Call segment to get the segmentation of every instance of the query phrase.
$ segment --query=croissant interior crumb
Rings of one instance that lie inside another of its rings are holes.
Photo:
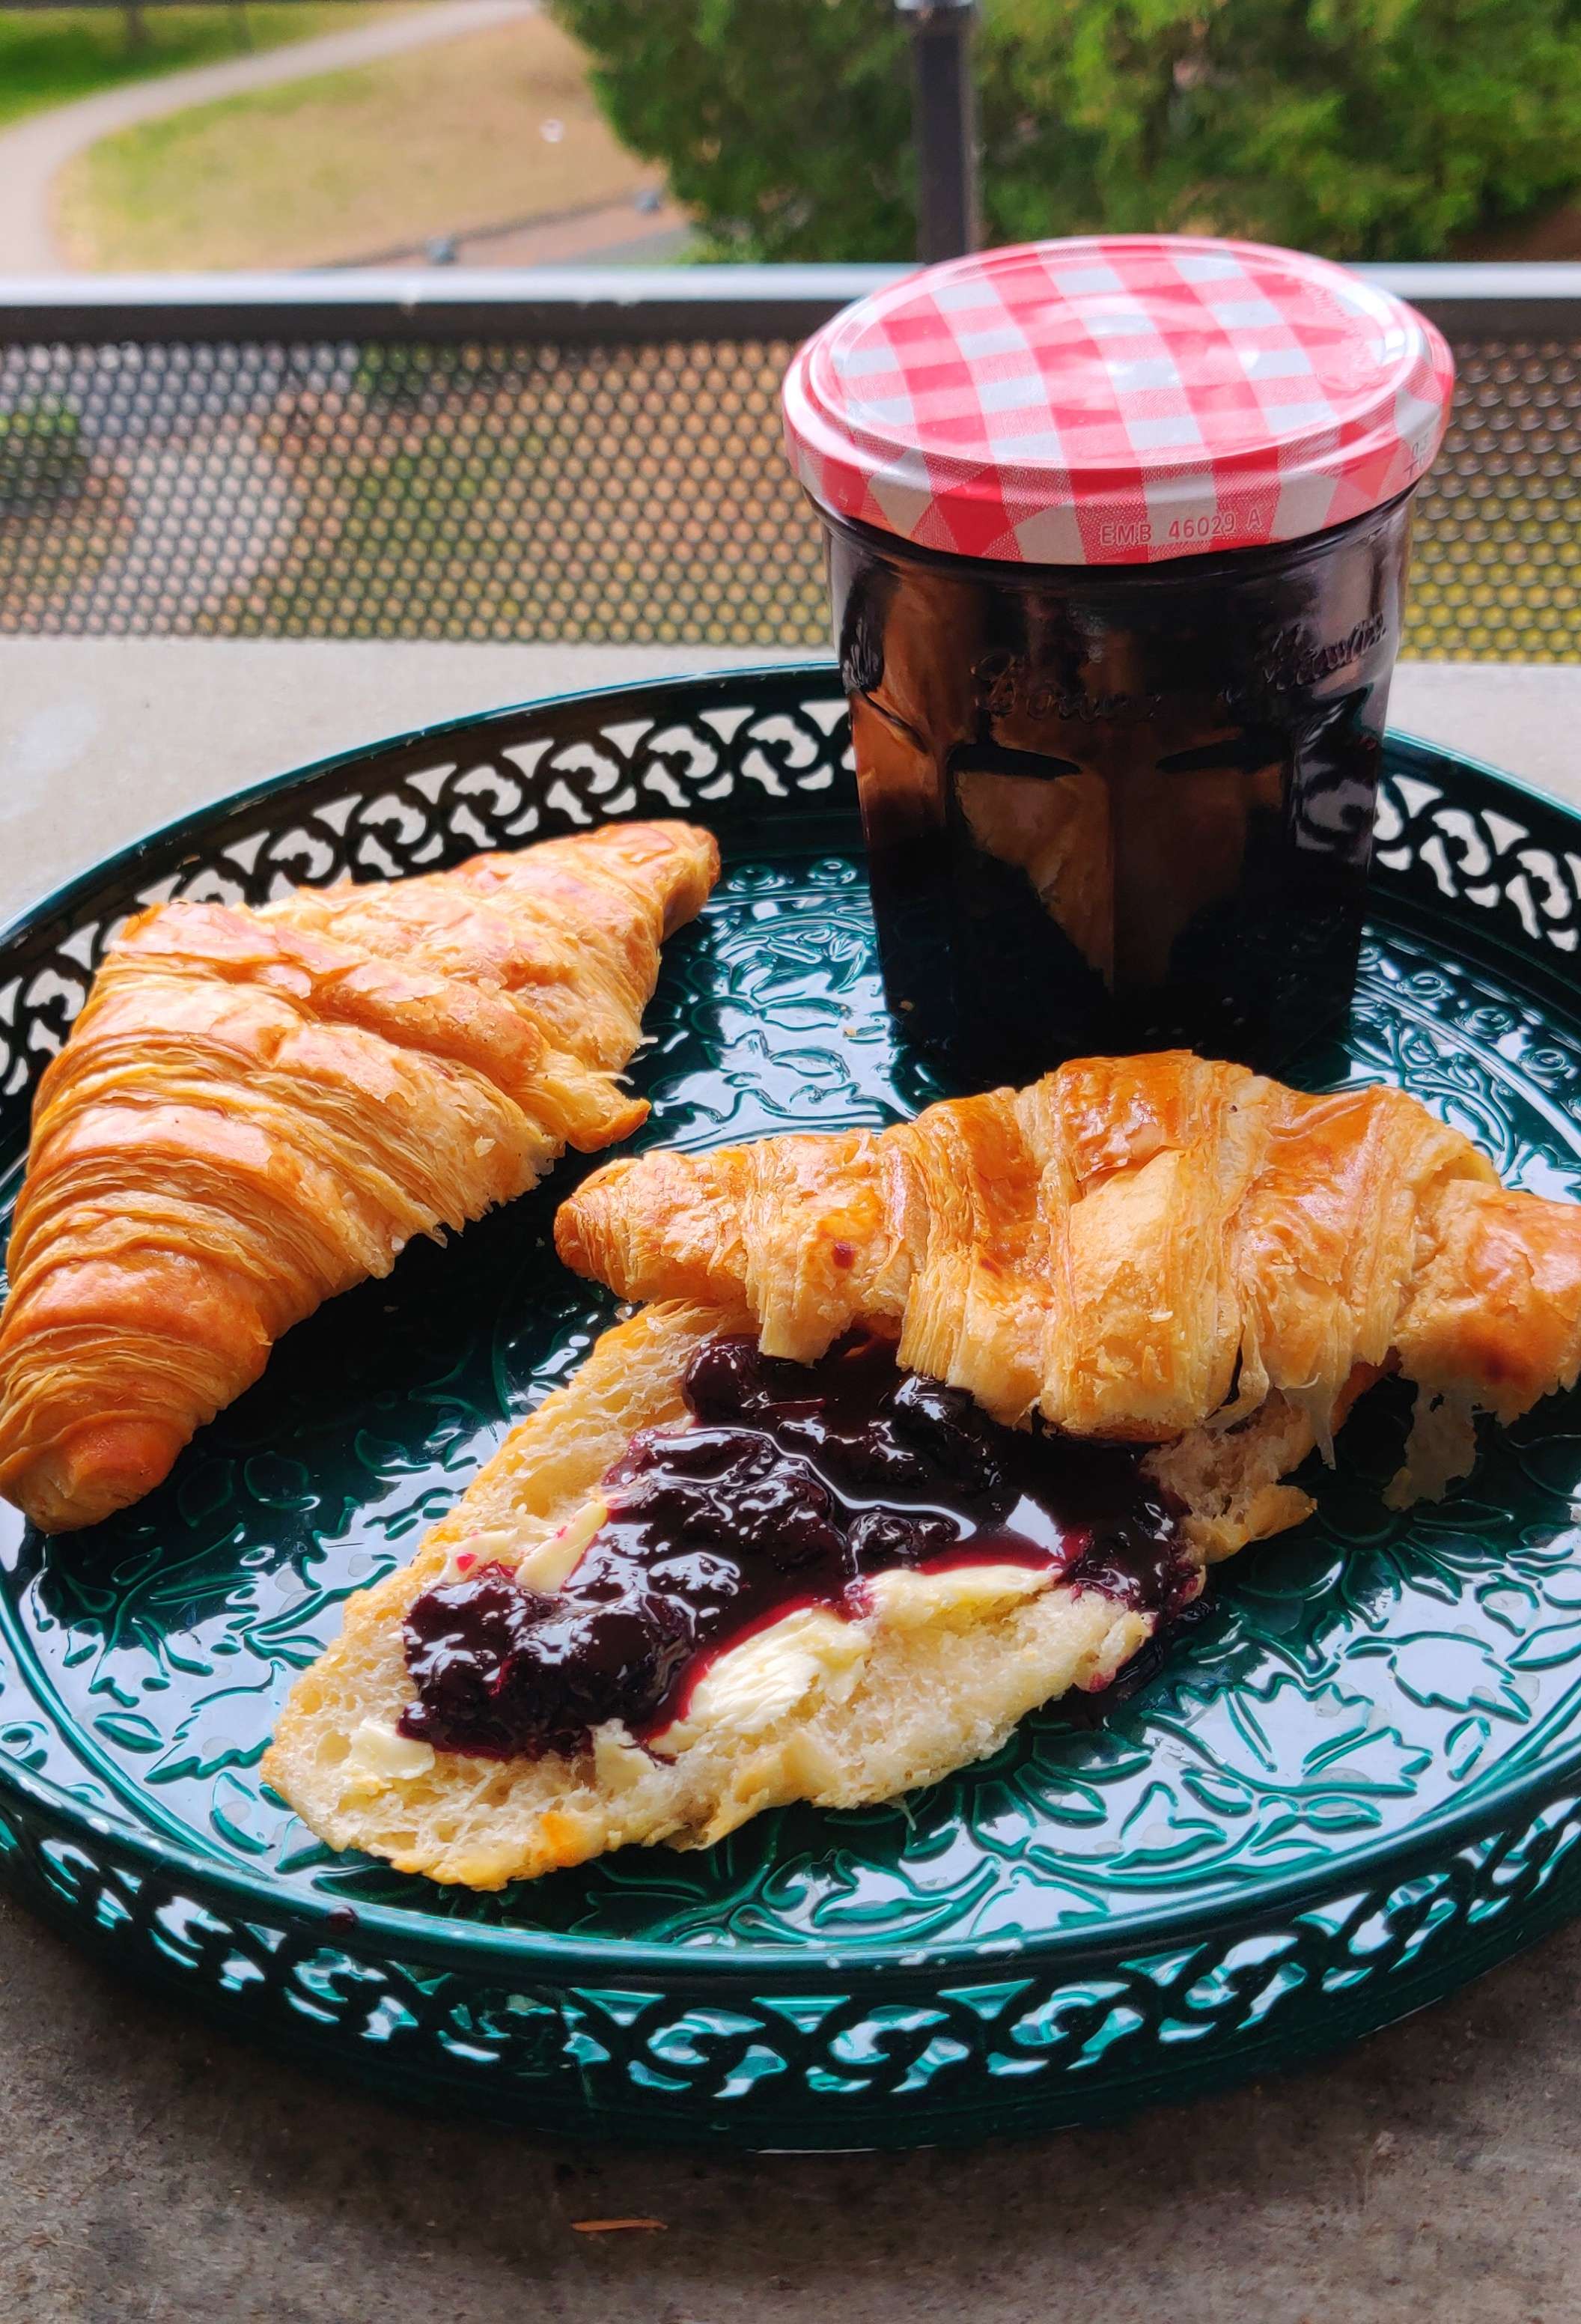
[[[705,1846],[764,1808],[798,1798],[837,1808],[892,1797],[995,1751],[1028,1711],[1071,1690],[1102,1688],[1154,1634],[1154,1618],[1096,1592],[1058,1586],[945,1606],[920,1622],[901,1593],[859,1625],[860,1654],[821,1657],[820,1642],[795,1641],[809,1674],[782,1711],[764,1724],[689,1722],[650,1753],[611,1725],[577,1754],[502,1760],[444,1751],[409,1775],[346,1769],[353,1741],[366,1726],[393,1733],[413,1696],[402,1637],[407,1610],[469,1554],[511,1564],[538,1554],[560,1526],[574,1522],[635,1432],[684,1417],[680,1382],[691,1358],[731,1321],[715,1309],[665,1302],[606,1333],[578,1373],[519,1428],[409,1567],[348,1603],[344,1635],[296,1684],[263,1767],[268,1780],[332,1846],[361,1848],[440,1880],[490,1889],[634,1842]],[[1202,1563],[1304,1516],[1307,1498],[1275,1480],[1311,1447],[1310,1423],[1277,1401],[1244,1427],[1148,1456],[1163,1481],[1186,1503],[1185,1536]]]

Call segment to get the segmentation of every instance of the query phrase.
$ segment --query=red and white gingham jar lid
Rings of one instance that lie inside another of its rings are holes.
[[[1443,438],[1453,385],[1453,360],[1439,331],[1401,300],[1328,262],[1255,244],[1164,235],[1117,235],[1052,241],[981,253],[909,276],[840,314],[800,349],[785,380],[786,446],[799,479],[823,508],[945,554],[1044,565],[1125,565],[1295,540],[1329,529],[1393,498],[1421,476]]]

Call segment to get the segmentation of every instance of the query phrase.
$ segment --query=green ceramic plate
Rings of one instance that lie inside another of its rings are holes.
[[[108,1959],[246,2028],[411,2096],[584,2132],[776,2146],[895,2144],[1074,2122],[1296,2061],[1438,1997],[1581,1905],[1580,1402],[1558,1397],[1486,1448],[1471,1482],[1442,1507],[1392,1517],[1378,1492],[1399,1456],[1403,1409],[1382,1392],[1351,1425],[1312,1522],[1238,1563],[1148,1683],[1095,1720],[1037,1716],[997,1758],[924,1794],[860,1813],[768,1815],[707,1854],[637,1851],[490,1899],[455,1894],[323,1850],[259,1783],[258,1760],[290,1680],[336,1629],[345,1597],[405,1559],[511,1424],[575,1364],[609,1307],[555,1265],[547,1234],[569,1168],[541,1192],[326,1309],[279,1349],[263,1383],[199,1437],[166,1488],[111,1526],[50,1545],[0,1517],[0,1859],[19,1893]],[[133,900],[184,892],[262,899],[283,882],[403,873],[620,814],[686,811],[718,828],[729,870],[703,920],[670,946],[637,1078],[655,1106],[645,1140],[697,1147],[786,1128],[882,1122],[939,1093],[896,1049],[881,1003],[834,673],[814,668],[622,690],[475,718],[326,762],[188,818],[52,897],[0,939],[0,1195],[14,1191],[32,1083],[79,1005],[105,939]],[[1553,1195],[1581,1197],[1581,1001],[1575,987],[1581,825],[1549,800],[1418,743],[1393,742],[1380,834],[1375,908],[1358,1001],[1344,1040],[1312,1046],[1294,1079],[1401,1082],[1478,1140],[1509,1178]]]

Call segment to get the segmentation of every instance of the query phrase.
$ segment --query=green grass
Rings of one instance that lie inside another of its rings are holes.
[[[57,397],[25,400],[17,410],[0,415],[0,513],[47,504],[81,485],[87,466],[78,416]]]
[[[241,9],[224,0],[205,0],[205,5],[149,5],[143,10],[144,39],[137,47],[129,46],[124,10],[114,5],[39,11],[0,6],[0,127],[27,115],[130,81],[233,57],[251,48],[262,50],[376,19],[388,10],[351,0],[251,0]]]
[[[189,107],[109,134],[68,163],[56,186],[58,226],[75,266],[115,272],[314,266],[423,244],[428,236],[628,198],[652,172],[620,145],[600,114],[588,82],[586,56],[546,14],[530,15],[364,65]]]

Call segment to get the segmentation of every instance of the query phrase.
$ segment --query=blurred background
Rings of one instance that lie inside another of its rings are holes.
[[[1455,337],[1463,375],[1457,432],[1420,511],[1412,649],[1442,657],[1567,658],[1581,635],[1575,485],[1581,412],[1581,47],[1577,0],[113,0],[69,5],[0,6],[0,631],[823,643],[825,612],[815,538],[780,462],[774,394],[790,347],[882,268],[985,242],[1103,228],[1230,232],[1391,267]],[[273,275],[273,300],[230,287],[217,316],[198,277]]]
[[[732,259],[870,262],[910,258],[918,231],[907,12],[887,0],[188,0],[53,5],[0,6],[0,129],[31,122],[33,134],[0,136],[0,264],[7,271],[390,265],[426,259],[487,265]],[[1581,257],[1581,29],[1572,0],[984,0],[974,32],[983,231],[990,242],[1100,228],[1241,233],[1350,260]]]

